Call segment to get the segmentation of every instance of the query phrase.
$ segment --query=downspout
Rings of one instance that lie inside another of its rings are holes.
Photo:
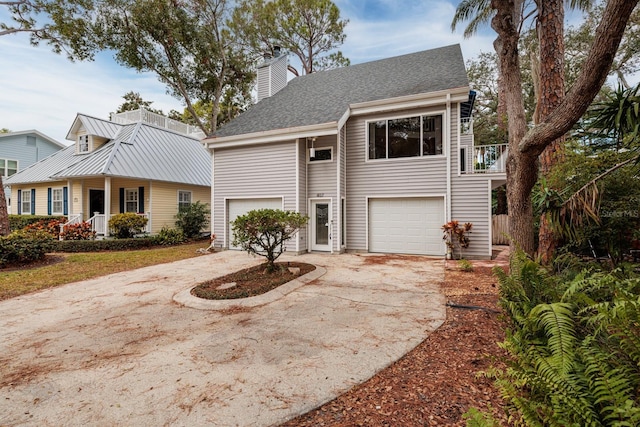
[[[342,139],[341,130],[339,127],[338,130],[336,141],[337,160],[336,165],[336,169],[337,177],[336,181],[337,185],[336,210],[336,219],[337,229],[334,233],[334,236],[336,236],[338,253],[340,253],[342,249],[341,246],[341,232],[342,228],[341,213],[342,206],[341,199],[341,150]],[[333,243],[332,245],[332,253],[333,251]]]
[[[300,161],[300,145],[301,143],[299,138],[296,138],[296,142],[295,144],[296,148],[295,152],[296,160],[296,173],[295,177],[296,201],[296,206],[295,208],[296,212],[300,213],[300,166],[301,168]],[[299,230],[296,234],[296,254],[300,254],[300,233]]]
[[[451,221],[451,214],[452,210],[451,195],[452,192],[451,187],[451,116],[451,95],[449,92],[446,97],[446,110],[447,120],[444,121],[446,141],[446,160],[447,158],[446,167],[446,187],[445,222]]]

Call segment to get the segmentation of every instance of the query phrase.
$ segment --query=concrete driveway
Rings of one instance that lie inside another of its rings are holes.
[[[67,426],[165,426],[273,426],[322,404],[374,375],[416,346],[445,320],[445,301],[437,286],[443,279],[443,261],[421,257],[374,255],[306,255],[282,258],[311,263],[326,268],[326,274],[273,301],[254,307],[231,306],[224,311],[190,307],[173,301],[176,295],[200,282],[262,261],[241,252],[229,251],[80,282],[0,302],[0,425]]]

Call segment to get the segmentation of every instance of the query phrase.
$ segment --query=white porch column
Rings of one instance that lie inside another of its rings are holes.
[[[105,225],[105,237],[109,237],[109,230],[108,223],[111,215],[110,211],[111,207],[111,177],[105,177],[104,188],[104,203]]]
[[[73,182],[70,178],[67,182],[67,210],[68,214],[67,218],[69,218],[74,214],[73,207]]]
[[[153,196],[153,181],[149,181],[149,193],[145,202],[145,204],[148,216],[147,230],[150,234],[151,233],[152,227],[152,218]]]

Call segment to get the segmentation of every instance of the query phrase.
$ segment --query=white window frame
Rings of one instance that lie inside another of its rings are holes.
[[[399,116],[373,118],[365,121],[365,162],[392,161],[404,161],[412,159],[418,159],[441,158],[446,156],[446,145],[448,142],[446,139],[447,116],[446,111],[442,110],[432,111]],[[388,121],[420,117],[420,154],[416,156],[396,157],[389,157],[389,130]],[[441,116],[442,123],[441,128],[442,150],[441,154],[435,154],[431,155],[423,153],[423,133],[424,131],[423,118],[428,117],[434,117]],[[370,123],[380,122],[385,121],[386,137],[386,157],[382,158],[369,158],[370,133],[369,128]]]
[[[0,166],[1,171],[0,175],[4,178],[8,178],[9,177],[17,172],[19,168],[19,164],[18,160],[4,158],[0,158],[0,162],[2,162],[4,166]],[[9,162],[15,162],[15,168],[10,168],[15,171],[14,172],[10,174],[9,171]]]
[[[62,188],[52,188],[51,197],[51,209],[52,215],[63,215],[64,209],[64,193]],[[59,209],[56,208],[56,204],[59,204]],[[56,198],[56,195],[58,195],[59,199]]]
[[[89,152],[89,148],[90,136],[87,134],[83,135],[79,135],[77,138],[77,147],[78,153],[87,153]]]
[[[129,212],[138,213],[139,203],[139,192],[138,188],[125,188],[124,193],[124,212],[127,213]],[[129,210],[129,203],[135,203],[135,210]],[[129,195],[135,195],[135,198],[130,198]]]
[[[333,162],[334,160],[333,151],[333,147],[331,146],[328,146],[324,147],[320,147],[314,148],[316,153],[316,155],[318,151],[329,150],[331,154],[331,158],[330,159],[320,160],[315,160],[311,158],[310,153],[310,147],[307,151],[307,163],[314,163],[312,164],[321,163],[325,163]]]
[[[188,207],[189,206],[193,203],[193,192],[188,190],[178,190],[177,195],[177,199],[178,211],[180,211],[182,206]],[[188,203],[183,200],[181,200],[181,196],[184,195],[188,195],[189,200]]]
[[[21,214],[26,215],[33,214],[31,211],[31,189],[26,189],[28,190],[22,190],[21,193],[21,201],[20,199],[21,207]],[[27,204],[28,209],[23,209],[25,208],[25,204]]]

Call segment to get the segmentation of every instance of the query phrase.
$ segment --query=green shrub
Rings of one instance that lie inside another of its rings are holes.
[[[54,240],[49,233],[42,231],[33,231],[28,233],[24,231],[17,231],[7,236],[0,236],[0,268],[12,264],[26,263],[42,259],[51,250]]]
[[[109,220],[109,227],[117,238],[131,238],[138,234],[142,234],[149,219],[141,215],[137,215],[136,213],[128,212],[130,213],[123,213],[115,215]]]
[[[92,230],[91,224],[88,222],[80,222],[82,223],[71,224],[64,227],[62,232],[59,236],[64,240],[91,240],[95,239],[96,232]]]
[[[210,211],[207,204],[204,204],[199,201],[194,202],[187,207],[182,208],[175,217],[176,219],[176,227],[181,230],[186,238],[192,238],[197,236],[208,223],[208,218]]]
[[[302,227],[307,223],[308,217],[296,212],[273,209],[250,210],[247,214],[238,217],[231,223],[234,236],[233,245],[240,246],[249,253],[262,256],[267,259],[267,269],[271,271],[275,270],[275,260],[285,251],[285,243]]]
[[[461,271],[468,272],[472,272],[474,269],[473,264],[469,261],[465,259],[462,259],[458,261],[458,267]]]
[[[500,345],[510,353],[508,368],[497,375],[497,382],[508,405],[514,425],[601,426],[640,426],[640,332],[640,280],[632,271],[619,269],[610,272],[586,271],[570,279],[561,279],[518,252],[512,259],[510,276],[499,269],[493,269],[500,279],[500,304],[504,308],[509,324],[505,341]]]
[[[158,234],[152,237],[156,244],[161,245],[174,245],[182,243],[186,240],[184,235],[182,231],[178,229],[166,227],[163,227]]]
[[[143,238],[117,239],[91,240],[65,240],[53,242],[53,250],[57,252],[71,252],[73,253],[80,252],[119,251],[124,250],[132,250],[143,249],[153,247],[158,245],[156,241],[153,237],[147,237]]]
[[[9,215],[9,222],[10,230],[17,231],[22,229],[33,223],[55,219],[62,221],[62,223],[66,222],[66,218],[63,216],[50,216],[28,215]]]

